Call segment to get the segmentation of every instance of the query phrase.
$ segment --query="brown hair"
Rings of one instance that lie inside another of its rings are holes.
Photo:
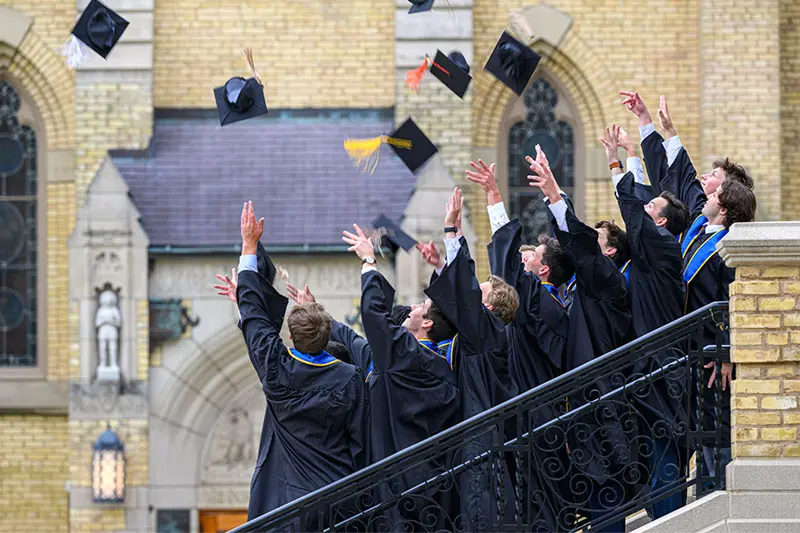
[[[550,268],[549,282],[558,287],[569,280],[572,276],[575,270],[573,261],[560,245],[558,240],[543,233],[539,238],[540,245],[544,245],[545,249],[542,258],[542,264]]]
[[[713,163],[712,168],[719,168],[725,172],[726,180],[732,180],[740,183],[752,191],[754,187],[754,181],[744,167],[734,162],[731,158],[726,157],[718,159]]]
[[[534,251],[535,253],[536,247],[537,246],[531,245],[523,245],[519,247],[519,252],[522,253],[529,251]]]
[[[667,219],[666,228],[671,234],[677,236],[684,232],[689,227],[690,221],[690,216],[688,208],[676,195],[668,191],[663,191],[659,196],[668,202],[661,211],[660,216]]]
[[[447,318],[439,308],[432,301],[430,307],[422,318],[432,320],[433,324],[428,331],[428,337],[433,341],[437,343],[453,338],[457,332],[455,326]]]
[[[626,232],[623,230],[612,221],[602,220],[595,225],[595,229],[605,228],[608,236],[607,242],[609,246],[617,250],[613,258],[616,265],[621,268],[631,257],[631,252]]]
[[[320,303],[311,302],[295,306],[289,313],[286,320],[295,348],[302,353],[313,355],[321,353],[328,343],[330,338],[332,318]]]
[[[498,276],[492,274],[488,279],[491,285],[492,290],[487,297],[487,304],[491,305],[493,313],[506,324],[511,323],[515,318],[519,305],[519,297],[515,289]]]
[[[749,222],[754,220],[757,203],[755,195],[753,191],[740,182],[727,180],[721,184],[717,197],[720,208],[724,208],[726,212],[724,225],[727,229],[736,222]]]

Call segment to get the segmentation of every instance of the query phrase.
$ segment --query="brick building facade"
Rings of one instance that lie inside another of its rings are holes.
[[[432,12],[409,16],[405,0],[234,2],[227,0],[108,0],[132,24],[107,62],[95,57],[78,71],[69,71],[58,53],[86,0],[0,0],[0,82],[12,88],[20,109],[2,111],[35,132],[34,168],[36,227],[31,279],[35,279],[35,355],[25,362],[0,360],[0,532],[152,530],[162,509],[186,510],[195,529],[203,509],[240,508],[248,472],[215,486],[218,434],[238,431],[218,422],[249,401],[253,385],[222,394],[225,384],[211,382],[216,371],[243,355],[233,323],[220,332],[215,318],[232,314],[205,291],[193,293],[176,281],[185,266],[193,282],[210,285],[214,274],[235,264],[236,252],[154,258],[147,235],[135,222],[139,205],[127,203],[123,154],[150,150],[161,120],[214,108],[212,88],[243,72],[242,47],[253,48],[270,109],[300,123],[310,110],[329,121],[357,113],[388,112],[396,124],[411,115],[441,150],[416,181],[416,192],[402,209],[405,227],[423,239],[439,235],[441,206],[453,182],[467,188],[468,209],[477,247],[490,237],[483,193],[465,183],[463,171],[471,157],[496,162],[505,198],[518,193],[521,212],[527,194],[510,175],[520,148],[511,142],[511,131],[544,104],[532,94],[519,99],[482,68],[513,9],[537,8],[541,25],[555,16],[566,25],[558,47],[543,39],[532,45],[544,58],[534,80],[538,92],[555,101],[550,111],[570,142],[560,147],[578,208],[587,220],[619,217],[598,136],[608,123],[619,122],[635,137],[636,122],[619,103],[618,90],[636,89],[653,108],[665,93],[684,146],[703,169],[722,154],[744,163],[756,179],[760,220],[800,219],[800,151],[800,62],[799,1],[777,0],[754,4],[736,0],[649,1],[628,5],[615,1],[552,0],[547,6],[510,0],[450,0],[451,11],[440,1]],[[129,292],[126,337],[129,374],[142,386],[130,406],[103,411],[78,405],[94,371],[85,305],[93,283],[83,271],[118,277]],[[97,507],[88,497],[91,446],[109,419],[126,445],[130,497],[124,507]],[[309,279],[316,264],[341,281],[327,296],[339,319],[349,315],[359,286],[347,276],[352,262],[338,250],[308,254],[289,248],[280,257],[300,283]],[[458,48],[469,59],[475,80],[462,101],[428,75],[417,95],[403,87],[404,72],[418,65],[424,55]],[[130,215],[123,228],[135,237],[108,245],[124,254],[124,274],[108,273],[80,254],[103,251],[97,243],[82,242],[76,228],[92,228],[106,200]],[[151,345],[149,300],[179,297],[187,310],[204,320],[166,345]],[[767,311],[795,304],[796,282],[776,289],[770,273],[750,269],[740,275],[764,277],[763,286],[748,280],[732,290],[734,309],[749,305]],[[182,439],[208,461],[174,474],[191,485],[183,492],[162,475],[160,449]],[[796,428],[769,427],[760,419],[737,430],[736,446],[747,447],[755,440],[796,441]],[[400,255],[395,274],[403,297],[411,302],[420,292],[425,275],[416,257]],[[783,381],[782,389],[775,383],[739,384],[734,400],[746,408],[757,395],[796,391],[797,381]],[[796,331],[790,333],[742,332],[755,347],[797,343]],[[217,406],[208,419],[190,413],[201,400]],[[193,366],[192,359],[211,352],[207,366]],[[478,267],[487,274],[486,254],[480,254]],[[253,378],[243,366],[241,381]],[[209,386],[193,396],[199,382]],[[187,407],[179,414],[170,402]]]

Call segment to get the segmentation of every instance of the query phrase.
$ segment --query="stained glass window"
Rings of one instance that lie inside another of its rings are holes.
[[[21,101],[19,96],[10,84],[0,81],[0,367],[24,367],[36,365],[37,318],[36,314],[37,260],[36,192],[37,188],[36,147],[35,132],[29,127],[19,124],[18,117]]]
[[[563,191],[572,196],[574,191],[574,146],[573,129],[570,124],[556,119],[555,110],[558,100],[558,96],[554,88],[545,80],[540,78],[533,82],[523,96],[526,109],[526,118],[511,127],[509,135],[509,173],[508,184],[511,216],[519,218],[523,227],[523,237],[525,243],[534,243],[540,234],[548,232],[547,214],[541,191],[537,188],[529,186],[528,175],[532,173],[525,159],[526,155],[536,156],[535,146],[539,144],[547,156],[550,166],[557,181]]]

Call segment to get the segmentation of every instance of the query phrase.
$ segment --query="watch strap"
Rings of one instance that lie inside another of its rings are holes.
[[[456,233],[458,232],[458,228],[454,226],[449,226],[444,228],[444,233]]]

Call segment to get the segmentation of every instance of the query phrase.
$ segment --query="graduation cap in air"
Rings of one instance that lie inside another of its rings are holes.
[[[252,52],[249,48],[245,48],[244,53],[251,74],[251,78],[236,77],[230,78],[223,86],[213,89],[221,126],[230,124],[263,115],[268,113],[263,87],[263,83],[254,66]]]
[[[491,73],[500,81],[513,90],[520,97],[534,73],[541,57],[508,33],[504,31],[496,45],[484,68]]]
[[[382,239],[395,254],[400,247],[408,252],[417,245],[417,241],[405,232],[393,221],[381,213],[372,223],[376,229],[386,231]]]
[[[105,59],[121,37],[127,27],[129,22],[99,1],[92,0],[83,12],[73,29],[69,40],[62,49],[62,54],[66,56],[68,67],[73,68],[83,65],[88,58],[86,46]]]
[[[408,12],[410,14],[427,11],[431,10],[433,6],[435,0],[408,0],[412,5]]]
[[[454,93],[462,99],[472,79],[473,78],[469,75],[470,67],[462,53],[458,51],[452,51],[449,55],[445,56],[441,51],[437,50],[437,53],[433,61],[434,65],[430,72]]]
[[[392,133],[369,139],[348,139],[344,141],[344,149],[355,163],[356,167],[363,167],[364,171],[369,170],[371,175],[377,166],[382,144],[388,144],[413,174],[438,151],[435,145],[428,139],[410,117],[405,122]]]

